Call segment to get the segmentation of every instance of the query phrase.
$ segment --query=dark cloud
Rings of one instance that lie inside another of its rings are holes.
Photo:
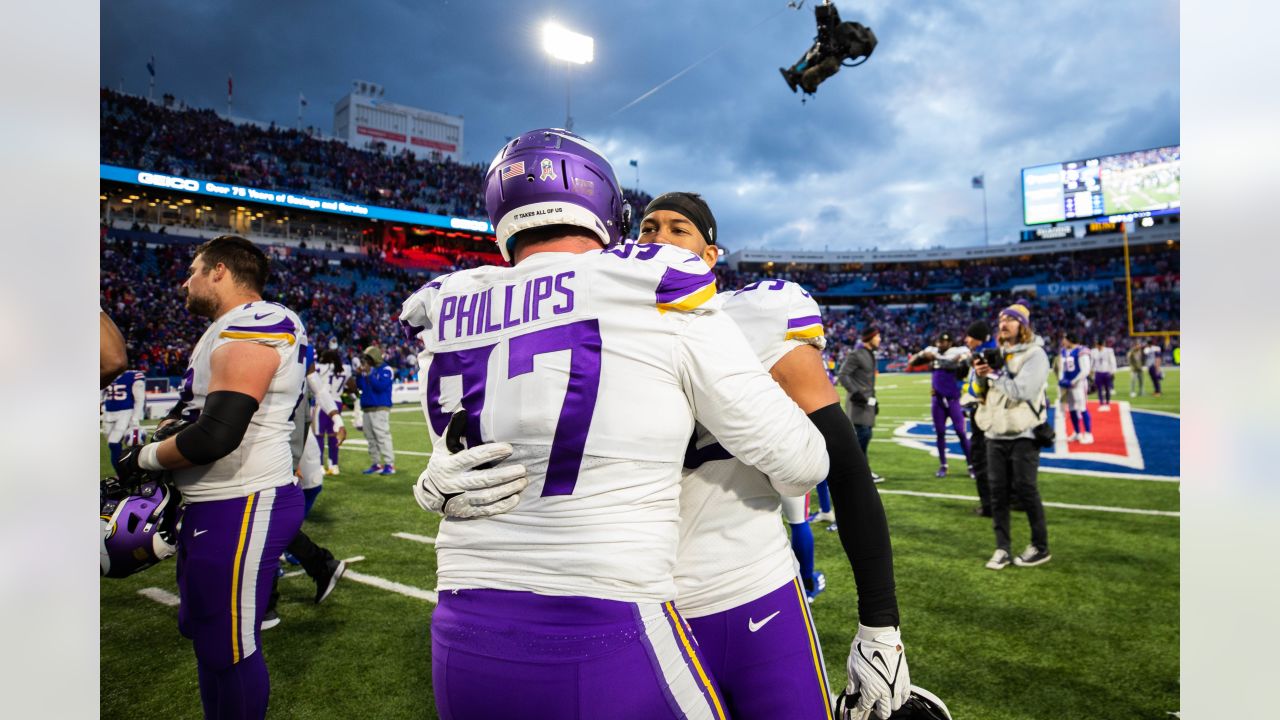
[[[702,191],[712,204],[729,247],[889,247],[982,242],[982,194],[969,186],[971,175],[985,173],[992,242],[1012,242],[1021,228],[1020,169],[1025,166],[1179,142],[1179,5],[1172,0],[1142,0],[1126,3],[1085,0],[1070,5],[870,1],[839,3],[843,19],[864,21],[881,41],[867,65],[842,70],[805,104],[787,89],[776,69],[798,59],[814,35],[811,5],[796,13],[781,1],[715,4],[649,0],[524,2],[505,0],[434,2],[170,3],[118,0],[101,7],[101,84],[139,94],[147,93],[146,59],[157,56],[157,94],[170,92],[191,105],[225,110],[227,73],[235,76],[234,115],[293,125],[300,91],[310,100],[305,122],[331,130],[331,108],[357,78],[381,83],[395,102],[465,116],[465,157],[484,164],[508,136],[533,127],[564,124],[565,68],[542,54],[538,30],[549,17],[597,39],[596,62],[571,70],[572,110],[577,129],[611,154],[624,185],[636,182],[627,160],[638,159],[642,187],[655,194],[676,188]],[[685,74],[627,110],[623,106],[696,62]]]

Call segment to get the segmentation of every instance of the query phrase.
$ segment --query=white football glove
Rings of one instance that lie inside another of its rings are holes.
[[[892,627],[873,628],[860,625],[852,645],[847,665],[848,683],[846,690],[837,701],[837,712],[841,720],[867,720],[873,714],[882,720],[886,720],[909,698],[911,686],[905,653],[898,628]]]
[[[483,464],[499,462],[512,454],[512,446],[507,443],[486,443],[451,454],[444,451],[433,452],[427,466],[414,485],[414,495],[418,504],[426,511],[443,514],[448,517],[465,519],[492,516],[510,511],[519,503],[519,494],[529,483],[525,466],[516,464],[479,469]]]

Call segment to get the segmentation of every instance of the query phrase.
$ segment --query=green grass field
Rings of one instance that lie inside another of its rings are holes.
[[[882,375],[879,381],[882,411],[869,454],[873,467],[888,479],[879,486],[893,533],[899,603],[913,682],[942,696],[955,718],[975,720],[1163,719],[1179,709],[1179,517],[1046,508],[1054,560],[1042,567],[991,572],[982,566],[995,546],[989,521],[969,513],[977,501],[973,483],[953,460],[951,478],[935,479],[936,459],[887,440],[900,422],[929,418],[928,379],[922,375]],[[434,547],[393,536],[398,532],[434,537],[439,520],[418,510],[409,490],[431,451],[420,411],[407,409],[392,415],[398,474],[392,477],[359,475],[369,461],[363,447],[352,442],[342,448],[342,476],[330,477],[304,529],[341,558],[362,557],[324,605],[313,606],[314,584],[303,574],[281,580],[280,626],[263,633],[263,647],[272,677],[271,716],[281,718],[435,718],[431,687],[430,624],[433,604],[368,584],[370,576],[429,591],[436,584]],[[201,714],[193,653],[176,629],[176,609],[138,593],[147,587],[177,593],[172,561],[126,579],[101,581],[101,717],[199,718]],[[813,606],[833,687],[842,687],[849,644],[856,629],[855,586],[836,534],[814,525],[818,568],[827,573],[828,589]],[[1178,512],[1179,484],[1042,473],[1039,484],[1045,501]],[[1134,399],[1134,407],[1179,412],[1179,372],[1168,371],[1164,396]],[[1015,553],[1029,541],[1026,518],[1013,515]],[[896,494],[896,490],[968,495],[974,500],[952,500]],[[1117,376],[1117,400],[1127,400],[1128,374]],[[101,472],[111,473],[104,443]]]

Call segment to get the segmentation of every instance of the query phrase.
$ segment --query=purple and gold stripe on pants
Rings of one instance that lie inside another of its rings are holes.
[[[179,628],[183,635],[192,639],[198,662],[213,669],[228,668],[259,650],[258,630],[281,554],[300,528],[305,503],[300,489],[292,483],[246,496],[217,501],[193,502],[183,508],[178,546]]]
[[[735,720],[773,720],[780,717],[795,720],[833,720],[830,691],[816,628],[800,581],[794,578],[763,595],[726,610],[690,618],[688,622],[697,636],[700,655],[721,692],[726,713]]]

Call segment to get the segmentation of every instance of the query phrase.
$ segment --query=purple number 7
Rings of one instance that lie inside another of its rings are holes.
[[[589,319],[563,325],[550,327],[509,338],[508,380],[532,372],[536,355],[566,350],[571,351],[569,379],[553,439],[542,496],[573,494],[598,393],[601,365],[601,341],[598,319]],[[467,438],[468,447],[485,441],[480,436],[480,416],[484,404],[488,361],[495,344],[464,350],[436,353],[431,360],[427,381],[427,410],[433,429],[437,435],[443,435],[451,418],[440,406],[441,378],[461,375],[463,388],[462,406],[468,413]]]
[[[601,369],[601,339],[598,319],[589,319],[533,331],[510,339],[508,377],[513,378],[534,371],[533,358],[539,354],[567,350],[571,352],[569,377],[565,396],[554,435],[542,496],[572,494],[577,481],[589,429],[597,399]]]

